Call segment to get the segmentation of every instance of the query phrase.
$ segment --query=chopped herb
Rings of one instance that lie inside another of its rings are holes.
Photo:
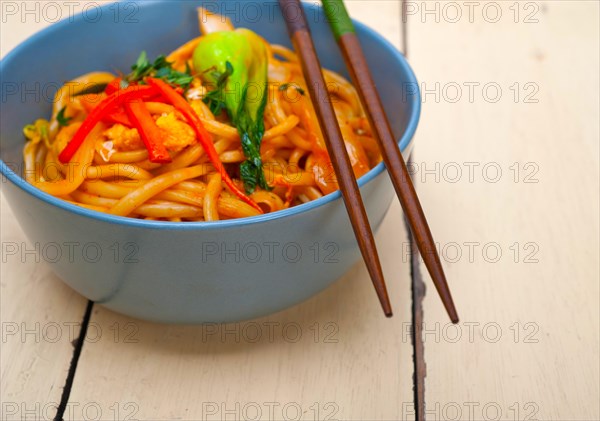
[[[25,134],[26,141],[32,141],[35,143],[42,141],[46,145],[47,149],[52,147],[50,139],[49,128],[49,122],[44,119],[38,119],[32,124],[26,125],[23,130],[24,136]]]
[[[290,86],[295,88],[299,94],[300,93],[301,95],[305,95],[305,90],[295,84],[291,83],[284,83],[286,84],[282,84],[279,88],[280,91],[286,91]]]
[[[186,90],[188,89],[193,80],[193,76],[189,67],[186,62],[186,69],[183,73],[172,68],[173,63],[169,62],[165,56],[161,55],[156,58],[153,63],[149,62],[145,51],[143,51],[138,58],[136,62],[131,68],[132,72],[124,79],[124,83],[134,83],[136,82],[143,83],[143,78],[150,76],[161,79],[174,86],[179,86]]]
[[[64,106],[58,113],[56,118],[57,118],[58,125],[63,127],[68,125],[70,120],[72,120],[72,117],[66,117],[64,114],[66,110],[66,106]]]
[[[212,113],[216,116],[220,114],[222,110],[226,109],[225,99],[223,89],[224,89],[228,78],[232,75],[234,70],[232,64],[227,60],[225,66],[225,71],[221,73],[213,69],[211,73],[212,78],[216,80],[216,85],[215,89],[207,93],[203,101],[204,103],[208,105]]]
[[[141,80],[144,76],[148,74],[151,69],[151,65],[148,61],[146,52],[142,51],[135,64],[131,67],[132,73],[126,78],[129,82]]]
[[[238,122],[241,128],[241,143],[243,152],[247,159],[240,164],[240,175],[245,187],[247,193],[252,193],[255,189],[257,185],[267,191],[271,189],[266,180],[260,153],[260,143],[255,139],[261,139],[264,132],[264,127],[261,123],[260,127],[252,127],[250,119],[242,117]]]
[[[80,91],[74,94],[73,93],[73,97],[91,94],[99,94],[105,91],[106,88],[108,84],[106,83],[93,83]]]

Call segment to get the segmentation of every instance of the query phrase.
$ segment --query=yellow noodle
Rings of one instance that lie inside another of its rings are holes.
[[[164,164],[157,163],[153,163],[146,159],[147,160],[136,162],[136,165],[141,168],[148,171],[154,170],[161,167]]]
[[[157,201],[152,203],[146,203],[137,207],[134,211],[135,214],[147,217],[160,218],[170,218],[174,217],[183,218],[190,218],[202,216],[202,210],[197,207],[171,202],[161,201]]]
[[[108,208],[106,207],[91,205],[74,201],[69,200],[65,200],[69,203],[85,208],[91,210],[93,210],[105,213],[107,212]]]
[[[156,177],[141,187],[130,193],[121,199],[117,204],[110,208],[109,212],[116,215],[126,216],[146,201],[160,192],[182,181],[192,178],[198,177],[206,173],[208,167],[201,165],[196,166],[173,171],[169,173],[163,174]]]
[[[115,150],[109,151],[103,148],[101,144],[97,144],[96,147],[97,156],[99,156],[103,163],[130,163],[135,162],[142,161],[148,158],[148,151],[145,149],[136,150],[132,151],[125,151],[121,152]]]
[[[220,154],[219,157],[222,163],[238,163],[243,161],[246,159],[243,153],[243,151],[238,149],[239,150],[226,151]]]
[[[215,173],[210,176],[209,180],[204,197],[203,208],[204,219],[207,221],[219,220],[219,217],[217,203],[219,196],[222,190],[221,180],[221,176],[219,173]]]
[[[49,148],[51,149],[46,149],[47,151],[44,161],[43,165],[44,171],[48,177],[45,177],[47,181],[58,181],[64,178],[61,171],[59,166],[56,163],[57,160],[55,156],[53,148]],[[50,169],[55,169],[55,173],[50,174]]]
[[[227,216],[231,218],[238,218],[258,215],[258,211],[244,202],[226,195],[222,194],[218,201],[218,205],[219,213]],[[202,202],[206,189],[206,185],[198,182],[187,181],[179,184],[176,187],[188,192],[196,194],[198,199]]]
[[[177,49],[167,56],[167,61],[174,63],[173,66],[181,71],[181,67],[184,67],[186,61],[189,60],[194,50],[200,41],[201,37],[196,37],[183,45]]]
[[[113,206],[117,203],[117,199],[112,199],[99,196],[83,192],[84,191],[76,191],[72,193],[72,197],[78,202],[89,205],[97,206],[105,208],[109,208]]]
[[[117,130],[112,134],[104,134],[110,126],[104,123],[97,124],[78,150],[70,163],[64,164],[56,158],[72,138],[95,101],[106,97],[105,93],[78,97],[73,94],[91,83],[109,83],[116,77],[106,72],[87,73],[65,84],[56,94],[48,136],[29,134],[23,153],[26,181],[61,199],[86,208],[116,215],[175,222],[219,220],[255,216],[260,212],[223,187],[222,180],[199,142],[190,144],[189,132],[180,131],[180,123],[170,122],[160,126],[169,143],[170,162],[165,164],[150,162],[148,151],[135,143],[140,139],[130,132]],[[250,197],[266,212],[272,212],[322,197],[338,188],[318,122],[296,53],[284,47],[268,44],[268,96],[263,118],[264,128],[260,150],[265,177],[272,190],[268,191],[258,188]],[[324,74],[355,174],[362,175],[381,160],[380,152],[353,86],[340,75],[324,69]],[[200,75],[195,74],[185,96],[207,131],[211,134],[217,155],[236,184],[241,187],[239,164],[247,159],[243,151],[238,130],[224,111],[215,116],[203,100],[211,88],[203,85]],[[191,64],[192,54],[201,37],[196,37],[172,52],[167,58],[177,70],[184,71],[186,64]],[[148,101],[146,107],[155,120],[173,113],[178,122],[187,123],[185,117],[171,104]],[[63,106],[71,124],[61,128],[56,118]]]
[[[276,44],[271,44],[271,48],[273,53],[282,57],[291,62],[296,62],[298,61],[297,57],[295,53],[289,49],[283,46]]]
[[[263,191],[257,191],[251,195],[251,198],[257,203],[264,209],[266,207],[269,212],[274,212],[280,210],[284,208],[284,203],[282,199],[277,195],[271,192]]]
[[[171,105],[159,102],[155,102],[147,101],[149,102],[145,102],[146,107],[151,114],[168,114],[176,111],[174,107]]]
[[[61,109],[71,103],[74,99],[78,99],[74,95],[86,88],[98,83],[107,83],[114,79],[115,75],[105,72],[91,72],[74,79],[64,84],[56,93],[54,97],[51,123],[50,128],[51,133],[55,134],[59,130],[59,125],[56,119],[57,115]]]
[[[301,158],[305,155],[307,151],[303,149],[297,148],[292,151],[292,152],[289,158],[289,163],[297,166]]]
[[[268,122],[273,126],[283,122],[287,116],[285,111],[282,106],[281,97],[282,93],[278,91],[273,95],[272,95],[267,103],[265,110],[266,120]]]
[[[199,116],[204,119],[207,120],[214,121],[215,117],[208,106],[202,101],[196,100],[198,101],[192,101],[192,106],[196,106],[199,111]]]
[[[164,200],[201,207],[205,206],[204,205],[204,195],[205,190],[201,193],[203,194],[192,192],[176,189],[177,186],[173,186],[175,187],[163,191],[155,196],[154,198],[160,200]]]
[[[103,124],[98,124],[88,136],[72,159],[70,163],[65,165],[66,169],[65,175],[66,179],[53,182],[40,181],[36,180],[27,180],[35,186],[47,193],[57,196],[67,195],[76,190],[86,177],[86,171],[92,160],[94,152],[93,143],[103,130]]]
[[[269,62],[268,75],[270,81],[282,84],[288,82],[291,77],[291,73],[288,67],[284,65],[277,59],[273,59]]]
[[[228,219],[242,218],[259,215],[259,212],[254,208],[242,201],[228,197],[221,197],[218,202],[218,206],[219,214],[228,217]]]
[[[310,201],[315,200],[323,196],[323,195],[317,188],[309,186],[305,187],[298,187],[298,192],[306,196],[309,202]]]
[[[273,137],[266,140],[264,138],[262,143],[263,147],[265,147],[269,146],[281,148],[282,147],[292,148],[294,146],[292,142],[286,137],[288,136],[276,136],[278,137]]]
[[[136,186],[130,187],[123,186],[112,183],[108,183],[100,180],[96,180],[92,182],[88,181],[83,182],[81,186],[81,191],[89,194],[96,195],[101,197],[108,198],[120,199],[135,190]]]
[[[297,126],[300,120],[296,115],[291,115],[287,117],[279,124],[264,132],[263,141],[267,141],[271,139],[288,133]]]
[[[94,166],[90,166],[87,170],[87,179],[97,179],[113,177],[123,177],[133,179],[150,179],[154,176],[149,172],[133,164],[117,163],[119,164],[113,164]]]
[[[156,169],[155,174],[163,174],[174,170],[183,168],[188,166],[195,162],[203,155],[204,151],[200,144],[194,144],[175,157],[171,163],[164,164]]]
[[[290,131],[287,135],[288,139],[298,148],[308,150],[312,150],[312,146],[310,143],[298,128],[294,128],[294,129]]]
[[[360,115],[361,111],[360,103],[356,92],[352,86],[345,78],[338,74],[327,69],[323,69],[323,73],[327,86],[329,92],[338,96],[349,104],[352,108],[355,114]]]
[[[274,180],[274,185],[297,186],[315,186],[315,181],[314,176],[312,173],[304,171],[298,171],[296,172],[288,172],[284,175],[280,174],[275,175]]]
[[[32,141],[25,143],[23,153],[24,161],[25,173],[24,173],[26,181],[32,184],[36,182],[41,179],[41,169],[36,163],[36,155],[39,144]]]

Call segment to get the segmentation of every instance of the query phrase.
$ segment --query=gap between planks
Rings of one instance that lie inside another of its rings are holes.
[[[63,421],[63,417],[68,404],[71,392],[72,386],[74,382],[77,367],[85,341],[87,330],[89,325],[94,304],[93,301],[88,300],[81,324],[80,332],[78,338],[73,344],[74,348],[72,357],[59,405],[53,421]]]
[[[409,236],[411,257],[410,262],[411,290],[411,296],[412,304],[411,315],[412,321],[411,336],[413,351],[413,402],[415,414],[415,420],[420,421],[425,420],[425,385],[426,369],[424,345],[422,334],[423,321],[424,317],[423,310],[423,302],[426,292],[426,288],[420,271],[418,250],[408,222],[405,217],[404,222]],[[408,21],[406,11],[406,0],[401,0],[400,11],[400,20],[402,53],[407,59],[409,54],[408,45]],[[414,150],[408,160],[410,165]]]
[[[411,317],[411,336],[413,351],[413,392],[415,421],[425,421],[425,385],[426,369],[424,345],[422,334],[423,321],[424,319],[423,302],[426,292],[426,286],[423,280],[419,263],[420,255],[408,222],[405,217],[404,221],[410,241],[410,254],[411,298],[412,302]],[[412,162],[412,153],[408,160],[409,166]]]

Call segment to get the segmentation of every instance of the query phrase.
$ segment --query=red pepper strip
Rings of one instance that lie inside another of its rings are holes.
[[[124,89],[123,84],[123,79],[120,77],[118,77],[114,79],[109,83],[107,85],[104,92],[108,95],[109,95],[119,90]],[[182,95],[183,95],[184,91],[182,87],[178,86],[178,87],[173,88],[176,92]],[[127,87],[127,82],[125,84]]]
[[[70,161],[87,136],[95,126],[99,122],[103,119],[108,112],[125,103],[135,99],[144,99],[156,95],[156,88],[148,86],[132,86],[123,90],[114,93],[103,100],[90,112],[71,140],[59,155],[60,162],[65,163]]]
[[[124,125],[131,127],[133,126],[127,115],[123,109],[118,109],[107,115],[103,120],[110,123],[116,123]],[[107,84],[105,90],[105,94],[110,95],[121,90],[122,88],[122,77],[117,77]]]
[[[210,133],[205,129],[199,117],[187,101],[164,81],[154,78],[146,78],[149,85],[159,90],[165,98],[167,98],[176,109],[183,114],[187,121],[190,123],[196,134],[200,143],[217,171],[221,174],[223,180],[230,190],[242,200],[262,213],[262,209],[250,198],[235,185],[227,173],[214,147]]]
[[[119,109],[119,110],[107,114],[103,119],[103,121],[114,124],[120,124],[131,128],[133,125],[127,114],[123,110]]]
[[[139,133],[149,153],[149,161],[155,163],[167,163],[172,162],[171,158],[163,144],[161,139],[163,135],[145,105],[141,100],[134,100],[124,105],[127,115],[121,111],[114,112],[105,117],[105,120],[126,125],[130,127],[135,126]],[[105,92],[109,95],[122,89],[122,78],[116,78],[107,85]]]
[[[106,87],[104,92],[108,95],[110,95],[120,90],[121,90],[121,86],[122,78],[118,77],[118,78],[113,79]]]
[[[118,123],[126,126],[131,128],[133,126],[126,113],[122,108],[118,108],[113,111],[107,114],[103,119],[105,122],[114,124]],[[100,103],[99,99],[92,98],[89,96],[97,97],[97,94],[90,94],[81,96],[80,103],[88,114]]]
[[[87,113],[90,113],[106,96],[102,94],[89,94],[85,95],[82,95],[78,98],[81,105]]]
[[[166,163],[173,162],[161,139],[163,135],[153,119],[144,102],[140,100],[135,100],[125,104],[125,108],[130,120],[137,129],[149,153],[149,161],[155,163]]]

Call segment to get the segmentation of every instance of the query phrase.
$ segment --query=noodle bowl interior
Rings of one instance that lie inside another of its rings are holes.
[[[143,52],[128,75],[94,72],[83,75],[65,84],[56,94],[50,120],[40,119],[23,128],[27,140],[23,152],[26,181],[47,193],[82,207],[119,216],[174,222],[219,220],[248,217],[281,210],[317,199],[338,189],[334,172],[298,59],[293,52],[282,46],[270,44],[249,30],[235,29],[227,19],[202,11],[201,36],[191,40],[168,55],[150,61]],[[381,161],[380,153],[353,86],[339,74],[323,69],[327,85],[355,175],[359,178]]]

